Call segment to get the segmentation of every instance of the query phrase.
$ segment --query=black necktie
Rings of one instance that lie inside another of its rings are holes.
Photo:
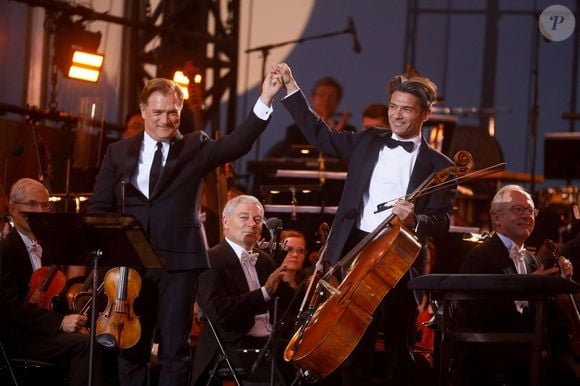
[[[149,197],[151,197],[157,183],[161,174],[162,166],[162,142],[157,142],[156,149],[151,167],[149,179]]]
[[[386,140],[386,144],[390,149],[395,148],[399,146],[403,147],[409,153],[413,151],[414,143],[411,141],[401,141],[394,139],[390,137],[388,137],[384,140]]]

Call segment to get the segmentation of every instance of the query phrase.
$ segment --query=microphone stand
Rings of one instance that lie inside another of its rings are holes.
[[[7,368],[9,372],[10,378],[14,386],[19,386],[11,363],[5,350],[3,343],[0,338],[0,351],[1,359],[5,363]],[[0,223],[2,226],[0,229],[0,280],[2,280],[2,267],[3,263],[4,243],[4,239],[3,230],[5,225],[4,220],[6,216],[2,215],[2,220]],[[0,332],[2,328],[2,318],[0,314]],[[1,332],[0,335],[1,338]]]
[[[275,338],[279,329],[283,324],[289,311],[295,302],[303,286],[304,282],[303,280],[297,287],[291,300],[279,320],[277,319],[278,297],[274,297],[274,326],[268,338],[251,367],[251,373],[255,372],[261,361],[264,357],[268,347],[272,346],[271,353],[272,357],[270,379],[270,385],[274,385],[274,377],[276,369],[276,351],[277,347]]]
[[[352,25],[350,25],[345,29],[332,32],[308,36],[293,40],[259,46],[248,49],[244,51],[246,54],[258,51],[262,53],[261,76],[261,81],[260,85],[262,85],[265,79],[266,69],[266,62],[271,50],[277,48],[292,44],[303,43],[307,41],[335,36],[345,34],[353,34],[354,32]],[[255,139],[256,152],[255,160],[259,160],[260,148],[260,137]]]

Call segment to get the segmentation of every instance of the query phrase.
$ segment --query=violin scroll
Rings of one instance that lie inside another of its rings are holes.
[[[460,150],[453,155],[453,160],[456,165],[452,169],[452,173],[456,176],[460,176],[464,175],[470,171],[474,168],[475,164],[473,157],[468,151],[464,150]]]

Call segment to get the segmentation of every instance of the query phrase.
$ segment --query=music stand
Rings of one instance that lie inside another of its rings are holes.
[[[73,213],[22,213],[34,234],[43,248],[43,255],[49,258],[53,264],[66,265],[87,265],[91,256],[93,260],[93,280],[92,305],[90,325],[90,345],[89,376],[88,385],[92,386],[96,314],[96,293],[98,273],[98,260],[102,259],[102,265],[111,267],[116,266],[155,268],[161,268],[162,264],[139,221],[133,215],[103,214],[94,214],[84,215]]]

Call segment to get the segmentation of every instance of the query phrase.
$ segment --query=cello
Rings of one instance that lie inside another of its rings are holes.
[[[422,247],[417,237],[403,225],[395,215],[391,214],[374,231],[369,234],[356,246],[331,270],[318,283],[325,283],[327,275],[331,275],[334,269],[353,261],[344,279],[337,288],[331,289],[331,295],[321,304],[311,304],[300,326],[288,344],[284,352],[284,359],[295,363],[307,378],[324,378],[337,368],[354,349],[372,320],[374,312],[385,296],[398,282],[413,264]],[[452,174],[457,175],[465,173],[474,162],[468,152],[459,152],[453,157],[458,166],[448,167],[430,176],[405,200],[412,201],[419,197],[457,184],[463,177],[448,180]],[[504,163],[470,174],[471,178],[493,173],[503,169]]]

